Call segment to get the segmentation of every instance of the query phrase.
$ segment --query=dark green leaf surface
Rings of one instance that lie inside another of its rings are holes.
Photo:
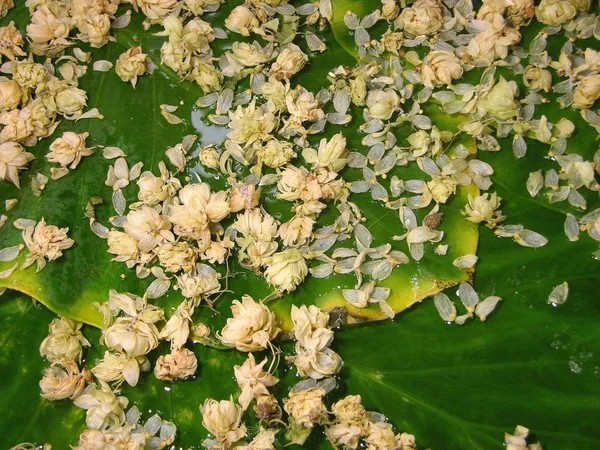
[[[486,323],[445,326],[430,301],[401,313],[395,321],[346,328],[336,333],[335,348],[345,361],[339,388],[330,395],[332,399],[347,394],[361,394],[366,407],[385,413],[398,430],[414,433],[422,449],[502,449],[503,435],[519,424],[529,427],[547,450],[591,450],[600,448],[600,297],[597,288],[598,263],[590,255],[598,246],[585,234],[577,243],[568,242],[562,230],[565,211],[580,215],[561,204],[549,206],[542,196],[532,200],[524,187],[528,172],[553,166],[553,162],[542,158],[548,149],[530,143],[529,153],[523,160],[515,161],[507,141],[502,152],[479,155],[495,168],[494,188],[503,199],[503,210],[510,223],[519,223],[549,238],[548,246],[538,249],[522,248],[508,239],[497,239],[489,229],[481,229],[475,288],[480,292],[492,285],[503,301]],[[67,177],[51,183],[39,199],[30,193],[28,173],[23,174],[21,191],[2,182],[0,198],[20,198],[0,236],[0,248],[20,242],[20,235],[9,223],[19,217],[38,219],[43,215],[49,223],[70,227],[77,245],[37,275],[31,268],[2,283],[40,299],[57,312],[98,325],[92,301],[104,301],[109,288],[141,294],[149,281],[141,281],[122,265],[110,262],[105,243],[91,233],[82,211],[90,196],[102,195],[107,203],[96,210],[104,224],[112,213],[109,188],[103,185],[109,163],[97,152]],[[58,130],[90,131],[89,143],[120,146],[127,154],[130,165],[142,159],[146,169],[155,171],[166,147],[178,143],[184,134],[198,133],[203,144],[222,141],[224,130],[205,125],[202,112],[191,110],[200,90],[188,83],[176,88],[176,75],[163,69],[140,79],[135,92],[113,74],[89,73],[81,82],[90,95],[88,107],[98,107],[106,119],[61,124]],[[0,376],[4,382],[0,404],[0,447],[7,448],[22,441],[49,442],[58,450],[74,444],[84,424],[84,413],[69,403],[41,401],[37,384],[47,363],[39,357],[38,347],[54,314],[17,294],[6,293],[0,301]],[[178,425],[177,447],[197,446],[206,435],[198,409],[206,397],[225,398],[237,392],[231,367],[243,360],[243,354],[224,352],[196,345],[200,368],[195,380],[169,384],[145,374],[137,387],[125,389],[125,395],[148,416],[155,411]],[[388,281],[400,311],[446,281],[465,279],[450,263],[458,255],[475,251],[474,228],[457,213],[465,201],[464,194],[446,206],[443,225],[453,252],[444,263],[427,255],[421,264],[398,268]],[[349,8],[361,16],[371,11],[366,2],[335,1],[333,31],[342,46],[337,46],[331,33],[326,34],[329,51],[312,59],[310,69],[297,80],[311,89],[324,83],[326,72],[338,64],[352,65],[353,38],[340,20]],[[329,280],[310,280],[293,294],[271,305],[284,319],[292,302],[337,306],[341,287],[353,286],[353,277],[336,276]],[[130,28],[117,32],[118,42],[99,51],[93,58],[115,60],[122,51],[140,40],[158,62],[161,38],[142,36],[139,16]],[[364,198],[359,201],[378,244],[388,242],[391,235],[403,233],[396,215]],[[566,113],[580,128],[568,147],[589,157],[596,149],[594,130],[586,129],[576,113]],[[230,282],[237,295],[249,291],[258,299],[269,293],[265,282],[246,272]],[[555,308],[545,302],[552,288],[567,280],[572,291],[565,305]],[[157,108],[160,103],[175,104],[184,99],[184,105],[175,113],[187,122],[183,125],[168,125]],[[37,157],[30,170],[48,174],[50,166],[42,159],[50,142],[44,141],[32,151]],[[282,374],[281,395],[297,380],[292,373]],[[355,123],[344,129],[352,143],[359,149]],[[320,435],[314,436],[306,448],[328,447]],[[566,114],[550,105],[545,112],[552,121]],[[103,353],[97,347],[85,357],[90,365]],[[97,342],[99,331],[87,326],[84,334]],[[232,296],[223,298],[217,308],[226,313]],[[165,306],[177,304],[178,296],[159,300]],[[21,24],[27,19],[23,7],[15,11]],[[589,199],[589,210],[599,206],[597,196]],[[284,217],[285,211],[273,207],[272,213]],[[222,20],[230,4],[214,19]],[[134,199],[134,189],[129,189],[128,200]],[[386,226],[392,217],[397,228]]]
[[[596,286],[598,263],[590,255],[598,246],[586,235],[577,243],[568,242],[562,230],[564,214],[547,207],[545,200],[531,200],[524,185],[527,173],[541,163],[539,154],[529,155],[524,163],[516,165],[510,151],[486,155],[486,160],[496,168],[494,183],[500,196],[504,198],[503,212],[509,216],[511,223],[519,223],[546,236],[550,241],[547,246],[536,250],[521,247],[509,240],[500,240],[488,229],[481,230],[475,285],[478,292],[495,285],[496,294],[504,299],[498,309],[485,323],[472,323],[463,327],[442,325],[431,301],[403,314],[393,323],[347,330],[337,335],[337,344],[346,362],[348,391],[361,393],[372,408],[384,411],[401,430],[411,430],[425,447],[451,449],[485,449],[500,448],[504,431],[511,432],[516,424],[526,425],[544,445],[544,449],[594,449],[600,447],[600,431],[597,426],[600,415],[600,345],[599,339],[600,301]],[[559,308],[545,303],[552,288],[566,280],[570,287],[569,300]],[[343,349],[351,346],[352,350],[344,354]]]
[[[0,234],[0,249],[21,243],[20,231],[9,225],[17,218],[39,219],[44,217],[49,224],[70,228],[70,235],[77,244],[60,259],[49,264],[43,271],[35,274],[35,267],[17,271],[9,278],[0,280],[0,287],[8,287],[32,296],[57,313],[97,326],[101,325],[101,317],[92,303],[106,301],[109,288],[141,294],[151,280],[138,280],[133,271],[118,263],[111,263],[106,243],[93,234],[83,213],[90,196],[101,196],[105,203],[96,208],[99,221],[108,226],[108,217],[114,214],[111,203],[111,188],[104,184],[108,167],[113,161],[104,160],[99,148],[67,176],[57,181],[50,181],[40,197],[35,197],[30,188],[28,174],[39,172],[49,176],[52,165],[44,158],[50,142],[43,140],[31,151],[37,158],[22,179],[21,190],[3,182],[0,199],[17,198],[20,202],[8,213],[9,221]],[[205,111],[197,110],[193,104],[202,93],[198,86],[189,82],[178,85],[177,74],[160,65],[153,75],[140,77],[135,89],[120,80],[113,71],[98,73],[91,70],[81,79],[81,88],[89,93],[88,107],[98,107],[105,120],[83,120],[77,123],[63,121],[57,130],[57,135],[64,131],[89,132],[88,145],[118,146],[126,153],[129,167],[141,160],[145,169],[158,173],[158,161],[166,161],[164,150],[180,142],[187,133],[199,135],[197,146],[223,142],[227,129],[207,124]],[[452,261],[459,256],[475,252],[477,247],[477,227],[463,220],[460,211],[468,192],[477,192],[472,188],[461,188],[453,203],[444,206],[445,219],[442,227],[451,251],[444,257],[429,255],[418,263],[413,262],[396,270],[383,285],[393,288],[389,303],[397,313],[445,287],[467,279],[468,275],[452,266]],[[353,276],[335,276],[325,280],[308,278],[301,288],[271,305],[287,330],[292,326],[289,316],[291,304],[315,303],[326,309],[348,305],[342,296],[340,287],[351,288],[355,283]],[[116,32],[117,42],[94,52],[93,59],[115,61],[126,48],[141,44],[156,63],[160,64],[160,47],[164,39],[143,31],[139,14],[127,28]],[[375,238],[374,246],[391,242],[391,236],[404,233],[397,214],[372,201],[368,193],[351,196],[369,220],[367,224]],[[313,58],[308,69],[297,81],[315,91],[327,83],[327,72],[336,65],[353,63],[347,49],[339,46],[331,32],[326,35],[331,50]],[[231,300],[248,292],[256,298],[265,297],[270,291],[264,281],[233,263],[232,272],[236,274],[236,282],[227,286],[235,293],[223,295],[218,309],[226,315]],[[354,121],[345,127],[328,127],[328,136],[342,130],[353,150],[367,152],[361,143],[362,135],[357,130],[361,111],[356,110]],[[175,114],[186,121],[181,125],[169,125],[161,115],[159,105],[184,102]],[[349,313],[357,321],[385,319],[379,308],[375,305],[365,309],[349,308]],[[276,218],[290,217],[291,203],[268,201],[265,206]],[[191,177],[207,181],[217,190],[225,187],[220,177],[193,167]],[[204,18],[220,25],[234,5],[228,5],[221,10]],[[171,292],[157,302],[163,306],[177,306],[182,297]],[[395,171],[401,178],[422,177],[418,170],[400,168]],[[129,203],[136,200],[136,190],[133,182],[124,192]],[[21,27],[28,20],[21,7],[17,12]],[[229,44],[216,42],[216,52],[222,51]],[[345,179],[355,179],[360,172],[344,174]],[[12,267],[14,262],[0,264],[0,271]],[[407,252],[406,243],[398,243],[394,247]],[[405,138],[412,131],[407,127],[400,131]],[[340,12],[336,9],[335,31]]]

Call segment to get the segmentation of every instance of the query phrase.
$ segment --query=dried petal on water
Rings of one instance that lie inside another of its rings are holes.
[[[113,63],[109,61],[105,60],[98,60],[94,62],[93,66],[93,70],[97,72],[107,72],[113,67]]]
[[[472,267],[477,263],[478,257],[474,254],[469,254],[458,257],[453,262],[454,266],[460,269],[466,269]]]
[[[316,52],[321,52],[325,51],[327,47],[325,43],[318,37],[314,34],[309,32],[307,32],[305,38],[306,36],[306,41],[308,46],[311,51]]]
[[[116,18],[111,24],[111,28],[117,29],[121,29],[127,27],[129,24],[131,20],[131,13],[133,13],[129,10],[122,15]]]
[[[172,112],[177,110],[177,106],[166,105],[162,104],[164,105],[160,105],[161,115],[166,119],[168,123],[173,124],[179,124],[183,123],[183,120],[172,113]]]
[[[530,173],[526,184],[527,190],[531,197],[536,197],[544,185],[544,181],[541,170]]]
[[[434,295],[434,303],[442,319],[447,322],[452,322],[456,319],[457,315],[457,311],[455,306],[453,302],[449,299],[447,295],[442,293],[437,293],[439,294]]]
[[[574,242],[579,240],[579,236],[580,230],[578,222],[576,218],[571,214],[567,214],[564,225],[564,230],[567,237],[570,241]]]
[[[548,298],[547,302],[555,306],[561,305],[565,303],[567,299],[569,292],[569,287],[567,282],[562,282],[564,283],[558,285],[553,289]]]
[[[485,321],[490,314],[494,311],[497,305],[502,299],[497,296],[489,296],[482,301],[476,306],[475,313],[480,319],[481,321]]]
[[[526,247],[537,248],[545,245],[549,242],[545,237],[538,233],[527,229],[523,229],[523,230],[517,233],[513,236],[514,240],[520,245]]]
[[[329,263],[325,263],[314,267],[311,267],[309,270],[312,276],[316,278],[327,278],[333,273],[334,265]]]
[[[113,206],[118,215],[121,216],[124,214],[126,207],[126,201],[121,189],[118,189],[114,191],[113,192],[112,198]]]
[[[152,299],[156,299],[161,297],[169,290],[170,284],[170,280],[166,279],[159,279],[154,280],[148,287],[146,291],[147,298]]]
[[[480,300],[478,295],[474,289],[469,283],[465,282],[461,282],[459,286],[459,293],[460,299],[463,304],[467,310],[469,314],[472,314]]]
[[[1,249],[0,250],[0,262],[7,262],[12,261],[17,258],[18,255],[20,251],[24,248],[24,244],[19,244],[21,245],[8,247]]]
[[[16,263],[15,265],[10,268],[3,271],[0,271],[0,279],[5,279],[11,276],[14,272],[19,267],[19,263]]]
[[[105,147],[103,150],[103,157],[106,159],[112,159],[120,157],[124,157],[127,155],[120,148],[116,147]]]
[[[92,231],[95,234],[99,237],[103,239],[107,239],[109,235],[109,231],[108,228],[103,225],[99,222],[93,218],[91,218],[90,221],[90,227]]]

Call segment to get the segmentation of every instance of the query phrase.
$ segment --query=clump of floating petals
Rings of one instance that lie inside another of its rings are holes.
[[[140,375],[140,371],[148,371],[150,368],[150,361],[144,356],[139,356],[131,358],[124,354],[117,352],[113,353],[106,351],[103,359],[92,369],[92,372],[97,379],[106,382],[116,382],[118,385],[125,381],[131,386],[136,386]]]
[[[202,424],[215,438],[203,440],[203,445],[209,449],[218,449],[227,448],[244,437],[246,433],[246,426],[241,422],[243,410],[239,405],[234,403],[232,399],[219,401],[208,398],[200,408],[200,411],[203,419]]]
[[[193,352],[185,348],[173,349],[169,354],[160,356],[157,361],[154,371],[155,376],[159,379],[167,381],[171,381],[177,379],[187,378],[196,372],[198,364],[197,358]]]
[[[83,335],[80,330],[83,324],[63,317],[54,319],[50,324],[48,336],[43,340],[40,346],[40,354],[52,362],[58,361],[64,359],[68,359],[80,362],[82,357],[83,347],[89,347],[90,343]]]
[[[258,208],[250,210],[245,210],[243,214],[239,214],[232,227],[238,231],[236,238],[236,242],[239,247],[238,256],[240,263],[245,267],[254,270],[258,269],[269,261],[269,257],[275,253],[278,244],[275,240],[277,233],[278,222],[270,215]]]
[[[251,401],[255,398],[265,395],[269,395],[267,388],[276,384],[279,380],[270,373],[265,371],[264,367],[267,362],[266,357],[261,363],[257,364],[255,360],[254,356],[251,352],[242,366],[234,366],[234,372],[236,380],[242,391],[238,400],[243,409],[247,409]]]
[[[5,142],[0,145],[0,180],[10,180],[15,186],[20,187],[19,176],[19,171],[26,169],[29,162],[35,158],[33,154],[25,151],[23,147],[19,143],[13,142]]]
[[[256,17],[248,7],[244,5],[241,5],[234,8],[225,20],[225,26],[230,30],[244,36],[249,36],[251,31],[253,31],[259,27],[260,23]]]
[[[274,114],[261,107],[257,107],[254,100],[245,108],[238,106],[236,110],[229,112],[230,122],[228,126],[231,130],[227,136],[235,143],[242,145],[249,146],[257,141],[265,141],[269,139],[271,134],[275,128],[277,120]]]
[[[64,250],[68,249],[74,245],[74,241],[67,237],[68,228],[59,228],[53,225],[47,225],[43,217],[37,224],[28,226],[24,229],[22,234],[23,240],[29,251],[23,264],[23,268],[28,267],[36,262],[37,266],[36,272],[42,270],[45,266],[47,261],[52,261],[57,259],[62,256]]]
[[[127,215],[123,227],[129,236],[136,240],[138,249],[144,252],[149,252],[159,245],[167,241],[173,241],[174,237],[171,231],[171,226],[166,217],[161,215],[154,209],[143,205],[140,209],[131,211]]]
[[[304,148],[303,155],[307,162],[313,164],[313,168],[321,167],[329,169],[337,172],[345,166],[347,161],[347,155],[346,140],[342,133],[338,133],[329,140],[325,138],[320,140],[318,151],[310,148]]]
[[[296,424],[304,428],[311,429],[317,424],[321,423],[327,416],[327,410],[323,402],[323,397],[326,393],[320,386],[316,386],[307,389],[296,391],[291,391],[288,398],[284,399],[284,409],[293,419]]]
[[[155,323],[164,319],[163,311],[158,307],[147,304],[145,298],[137,297],[131,294],[120,294],[113,290],[109,291],[109,301],[99,307],[104,316],[103,332],[99,342],[114,350],[125,353],[128,357],[132,358],[145,355],[158,346],[159,338],[159,333]],[[126,315],[114,319],[121,311]]]
[[[495,192],[491,194],[486,193],[476,197],[469,195],[468,198],[468,202],[465,206],[463,213],[468,221],[478,224],[484,222],[488,227],[493,228],[507,217],[502,215],[502,211],[500,209],[499,211],[501,199]]]
[[[289,248],[274,254],[269,260],[264,274],[267,282],[280,292],[292,292],[304,279],[308,272],[308,266],[302,253],[297,249]]]
[[[343,445],[349,449],[357,449],[361,439],[367,432],[368,427],[370,423],[367,413],[361,403],[361,397],[358,395],[349,395],[342,399],[332,405],[331,410],[335,417],[335,422],[326,428],[326,434],[329,439],[336,444]]]
[[[514,434],[505,433],[505,445],[507,450],[543,450],[541,443],[533,443],[528,445],[527,441],[529,437],[529,429],[520,425],[515,428]]]
[[[249,295],[243,295],[242,301],[234,300],[231,309],[233,317],[229,318],[219,337],[222,343],[229,347],[235,347],[238,351],[248,352],[264,350],[271,346],[271,341],[279,334],[280,330],[277,325],[277,319],[274,313],[263,303],[254,301]]]
[[[11,110],[17,108],[20,104],[23,99],[23,91],[19,84],[12,80],[7,81],[0,81],[0,110]]]
[[[379,449],[387,449],[391,448],[403,450],[409,450],[416,449],[416,445],[414,436],[406,433],[396,434],[389,423],[381,421],[381,422],[370,423],[367,432],[365,439],[365,441],[368,445],[368,448]]]
[[[190,332],[190,326],[192,321],[191,317],[194,311],[194,305],[189,301],[184,301],[179,306],[174,314],[169,319],[167,323],[160,333],[159,337],[162,339],[166,339],[171,341],[171,346],[174,350],[183,347],[189,336]]]
[[[507,120],[515,118],[519,113],[519,105],[515,98],[515,93],[517,88],[515,83],[507,81],[503,78],[501,78],[488,93],[480,99],[480,106],[493,118],[499,120]]]
[[[211,192],[210,186],[205,183],[198,183],[196,184],[189,184],[179,191],[179,203],[171,206],[170,210],[169,221],[174,224],[174,229],[175,233],[182,237],[200,240],[210,241],[210,232],[208,229],[209,222],[218,222],[227,216],[230,212],[230,208],[227,196],[227,192],[223,191],[215,192]]]
[[[269,75],[277,80],[288,79],[301,70],[308,60],[308,56],[295,44],[289,44],[283,48],[283,49],[271,67]]]
[[[8,25],[0,28],[0,41],[2,44],[0,47],[0,54],[11,60],[15,60],[17,56],[25,56],[26,54],[22,49],[24,42],[21,33],[15,26],[12,20]]]
[[[248,445],[244,445],[236,447],[237,450],[275,450],[276,447],[274,445],[276,435],[279,430],[270,428],[268,429],[261,427],[258,433],[252,440]]]
[[[152,449],[159,449],[168,448],[174,441],[176,434],[176,426],[171,422],[162,419],[156,414],[149,418],[145,424],[140,423],[141,412],[134,406],[127,411],[126,417],[126,421],[118,426],[105,430],[87,429],[83,431],[79,437],[78,446],[74,446],[72,450],[109,449],[123,448],[132,449],[137,449],[141,448]]]
[[[49,147],[50,151],[46,156],[48,161],[58,163],[64,167],[68,167],[71,169],[75,169],[84,156],[89,156],[94,153],[90,148],[86,148],[86,139],[90,134],[86,132],[80,134],[72,132],[65,132],[61,137],[56,139]]]
[[[115,70],[118,76],[125,82],[130,82],[134,88],[138,77],[143,75],[146,71],[146,61],[147,55],[142,52],[141,46],[137,47],[131,48],[119,56],[119,58],[116,63]]]
[[[53,362],[51,366],[44,371],[43,377],[39,384],[41,392],[41,397],[50,400],[75,399],[80,396],[84,389],[87,382],[91,381],[91,372],[86,368],[80,371],[76,362],[70,359],[62,359]]]
[[[86,410],[86,423],[89,428],[99,430],[103,430],[109,428],[115,428],[125,421],[125,415],[124,410],[128,403],[128,399],[122,396],[117,396],[107,383],[100,381],[100,388],[95,384],[89,385],[79,397],[74,400],[75,405]]]
[[[443,23],[440,5],[434,0],[418,0],[409,7],[403,8],[401,13],[396,20],[394,24],[396,28],[401,28],[406,32],[416,36],[431,35],[435,34],[442,27]]]
[[[292,306],[291,317],[294,325],[293,333],[297,341],[295,349],[296,355],[287,359],[296,365],[299,375],[316,379],[332,376],[340,370],[342,363],[340,356],[329,348],[335,335],[332,330],[328,328],[329,315],[313,305],[300,307]]]

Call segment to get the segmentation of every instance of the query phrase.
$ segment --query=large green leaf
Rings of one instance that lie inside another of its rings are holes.
[[[9,278],[0,280],[0,285],[31,295],[57,313],[98,326],[102,321],[92,303],[105,301],[109,288],[142,294],[150,280],[141,281],[123,265],[110,262],[106,244],[93,234],[83,213],[90,196],[101,196],[105,203],[97,208],[98,220],[108,225],[108,217],[113,214],[110,198],[112,190],[104,182],[110,161],[103,159],[100,148],[66,177],[49,184],[38,199],[30,188],[28,174],[37,172],[49,175],[52,165],[44,157],[49,143],[44,139],[32,151],[37,158],[23,177],[21,190],[4,183],[0,199],[16,198],[20,201],[8,214],[9,219],[0,236],[0,248],[19,244],[19,231],[9,224],[20,217],[38,220],[43,216],[48,223],[69,227],[76,246],[66,252],[64,257],[35,274],[35,267],[17,271]],[[105,120],[86,120],[76,123],[63,121],[56,133],[68,130],[90,133],[89,144],[121,147],[125,151],[129,165],[142,161],[145,169],[157,173],[157,162],[165,160],[164,150],[180,142],[185,134],[199,134],[198,145],[221,144],[228,130],[211,125],[205,118],[208,111],[195,109],[194,103],[202,93],[198,86],[186,81],[174,89],[177,75],[160,64],[160,47],[164,39],[143,31],[140,16],[136,14],[130,26],[116,32],[117,42],[94,52],[94,60],[105,59],[114,62],[126,48],[140,44],[160,66],[153,75],[141,77],[135,89],[120,80],[113,71],[102,73],[90,71],[81,79],[81,87],[89,92],[88,106],[99,108]],[[445,257],[428,256],[418,263],[412,262],[395,270],[383,285],[393,288],[389,302],[396,313],[446,287],[468,279],[468,275],[450,264],[458,256],[475,253],[477,246],[477,227],[463,220],[460,210],[469,192],[477,192],[475,187],[462,188],[452,203],[444,206],[445,219],[441,228],[446,234],[450,250]],[[308,279],[300,289],[273,304],[273,309],[280,316],[283,328],[291,328],[289,316],[291,304],[315,303],[328,310],[349,305],[342,296],[340,287],[352,287],[355,283],[353,276],[334,276],[326,280]],[[402,233],[398,214],[371,200],[369,193],[351,196],[369,220],[367,224],[375,238],[375,246],[390,242],[393,235]],[[331,49],[321,55],[312,57],[310,68],[299,77],[298,82],[315,91],[325,84],[327,73],[336,65],[353,63],[347,47],[338,44],[330,31],[326,36]],[[230,270],[242,275],[227,287],[234,292],[222,297],[218,307],[225,315],[232,299],[248,292],[259,299],[271,292],[263,280],[234,263]],[[344,127],[329,126],[328,136],[342,130],[351,148],[365,152],[358,129],[361,112],[357,109],[354,121]],[[365,309],[349,308],[349,316],[356,321],[385,319],[377,305]],[[181,125],[171,125],[160,115],[159,104],[178,104],[182,104],[176,114],[186,122]],[[225,187],[222,180],[214,174],[192,167],[192,172],[218,190]],[[290,204],[283,202],[269,202],[265,207],[277,217],[290,217]],[[228,5],[206,19],[220,25],[233,5]],[[395,170],[401,178],[423,178],[417,168]],[[164,306],[175,306],[183,299],[172,292],[158,302]],[[28,19],[24,6],[15,10],[15,16],[22,27]],[[434,112],[443,126],[454,127],[457,122]],[[128,202],[136,200],[136,190],[132,183],[125,191]],[[343,176],[350,181],[360,174],[349,169]],[[334,31],[339,27],[339,6],[336,5]],[[408,126],[398,132],[405,137],[412,131]],[[215,46],[217,52],[229,47],[227,42]],[[0,263],[0,270],[8,269],[14,262]],[[406,251],[406,244],[396,244],[397,248]]]
[[[541,233],[551,241],[546,247],[533,250],[495,237],[490,230],[482,229],[475,285],[479,292],[493,285],[504,301],[488,322],[449,327],[440,320],[431,301],[398,315],[396,321],[345,328],[336,333],[335,347],[346,363],[340,375],[340,387],[330,395],[332,399],[348,393],[361,394],[366,407],[384,412],[399,430],[415,433],[421,448],[448,449],[500,449],[504,434],[518,424],[529,426],[548,449],[599,449],[600,435],[597,424],[600,413],[600,330],[600,305],[595,281],[598,263],[590,255],[598,247],[586,235],[577,243],[568,242],[562,230],[565,211],[580,215],[561,204],[549,206],[543,197],[531,199],[524,187],[528,172],[555,164],[543,157],[547,149],[532,144],[524,160],[514,160],[508,142],[503,142],[504,151],[479,156],[495,167],[494,183],[510,221]],[[33,150],[38,158],[23,176],[21,192],[3,182],[0,197],[21,199],[9,215],[9,222],[18,217],[39,219],[43,215],[48,222],[70,227],[77,245],[37,275],[30,268],[1,283],[41,300],[55,311],[97,325],[99,319],[90,303],[105,300],[108,288],[141,293],[149,281],[138,281],[132,271],[109,261],[105,243],[92,234],[82,211],[90,196],[102,195],[107,203],[96,210],[104,224],[111,213],[108,187],[103,185],[108,162],[98,154],[85,160],[72,175],[50,184],[39,199],[30,194],[28,175],[36,171],[47,173],[50,166],[42,159],[48,145],[45,141]],[[150,77],[142,77],[135,92],[112,73],[87,75],[81,82],[90,94],[89,107],[98,106],[106,120],[61,124],[59,130],[91,131],[91,143],[120,146],[128,154],[130,163],[145,161],[145,169],[155,170],[167,146],[176,144],[184,134],[198,132],[202,143],[221,142],[224,130],[208,126],[201,120],[204,113],[191,110],[200,91],[186,83],[174,91],[175,75],[163,68]],[[50,442],[59,450],[75,443],[84,423],[82,411],[67,402],[52,403],[39,399],[37,383],[46,364],[38,355],[38,347],[54,314],[18,295],[6,293],[0,304],[0,375],[5,382],[1,403],[0,444],[5,449],[21,441]],[[225,398],[236,391],[231,368],[243,356],[195,345],[201,368],[195,380],[170,384],[145,375],[138,386],[124,392],[146,414],[156,411],[179,426],[178,447],[197,446],[206,435],[197,406],[207,397]],[[446,263],[427,257],[420,264],[398,268],[388,283],[394,290],[394,305],[398,311],[440,287],[433,280],[457,282],[465,277],[448,263],[461,254],[474,252],[477,243],[473,228],[457,214],[465,200],[464,193],[447,206],[442,227],[453,242]],[[326,72],[338,64],[352,65],[353,39],[339,19],[348,8],[361,16],[369,12],[366,2],[334,1],[334,32],[341,45],[337,46],[331,33],[326,35],[330,50],[312,59],[310,68],[297,82],[311,88],[322,85]],[[311,280],[290,296],[271,304],[285,318],[291,302],[334,306],[340,304],[340,288],[353,285],[352,277],[336,276],[329,280]],[[130,28],[117,32],[118,42],[99,51],[94,58],[114,60],[123,50],[141,40],[157,61],[161,39],[141,34],[139,17]],[[387,242],[392,234],[401,234],[396,215],[365,198],[359,201],[378,244]],[[566,115],[577,123],[578,131],[568,150],[591,156],[595,135],[575,113],[561,111],[551,104],[545,111],[551,120]],[[235,293],[251,292],[256,298],[268,294],[267,286],[250,273],[235,278]],[[186,103],[177,113],[187,121],[183,126],[167,125],[155,107],[162,103],[176,104],[181,98]],[[571,290],[567,303],[555,309],[545,302],[553,286],[568,280]],[[19,233],[8,224],[0,231],[0,248],[20,242]],[[343,131],[358,150],[360,139],[354,122]],[[297,380],[293,374],[284,375],[277,394],[282,394]],[[27,14],[21,5],[10,18],[25,24]],[[100,357],[103,349],[96,347],[85,356],[89,365]],[[306,448],[330,447],[319,435]],[[87,326],[84,333],[97,343],[99,331]],[[160,299],[163,307],[179,302],[179,297]],[[225,312],[233,295],[220,301],[218,308]],[[597,196],[588,199],[590,209],[598,206]],[[230,5],[214,18],[220,21]],[[386,225],[393,217],[396,229]],[[406,280],[418,280],[420,285],[414,286]]]
[[[449,449],[488,449],[501,447],[499,436],[518,423],[531,428],[548,449],[595,449],[600,445],[597,419],[600,413],[599,356],[599,336],[600,304],[596,287],[598,263],[591,255],[598,245],[587,236],[575,243],[567,241],[562,228],[564,215],[544,200],[531,199],[525,188],[526,174],[545,162],[537,148],[517,164],[510,151],[488,154],[486,160],[496,168],[494,183],[504,200],[503,210],[513,223],[520,223],[543,234],[550,240],[547,246],[536,250],[528,249],[495,237],[489,229],[481,232],[475,286],[480,291],[495,287],[496,294],[504,299],[496,314],[486,322],[469,324],[467,330],[454,326],[440,326],[431,302],[401,316],[396,323],[348,330],[338,334],[338,345],[348,369],[347,385],[350,392],[359,392],[369,399],[369,406],[386,412],[401,429],[412,430],[424,446]],[[568,302],[558,308],[550,306],[546,301],[552,288],[565,281],[569,282],[570,292]],[[344,355],[343,349],[348,347],[353,349]]]
[[[528,425],[549,449],[596,449],[600,443],[597,420],[600,409],[600,388],[598,383],[600,306],[595,291],[596,262],[586,256],[596,247],[588,240],[573,244],[563,240],[559,214],[521,196],[517,187],[501,191],[506,199],[506,211],[516,217],[523,210],[523,223],[544,233],[550,240],[548,247],[534,252],[483,233],[476,286],[480,289],[495,283],[496,290],[505,300],[495,315],[486,323],[474,323],[465,328],[443,325],[430,302],[402,315],[394,322],[346,328],[336,334],[335,348],[344,358],[345,366],[340,374],[341,386],[330,397],[351,393],[361,393],[366,407],[385,412],[398,429],[414,432],[423,448],[466,449],[500,449],[503,435],[518,423]],[[16,381],[5,388],[2,404],[4,414],[0,422],[3,447],[26,440],[51,441],[57,449],[73,443],[83,423],[83,415],[69,403],[54,404],[38,399],[37,381],[45,364],[36,354],[52,315],[46,309],[32,308],[30,300],[11,298],[0,304],[0,325],[3,353],[0,368],[3,378]],[[201,364],[199,375],[194,381],[166,384],[145,376],[138,387],[126,390],[126,395],[144,411],[159,411],[164,418],[176,421],[179,426],[179,446],[197,445],[205,435],[197,408],[207,395],[222,398],[236,391],[231,376],[231,365],[240,361],[240,355],[195,346]],[[550,287],[567,280],[572,288],[568,303],[554,309],[546,301]],[[296,380],[288,375],[279,388],[282,392]],[[510,180],[508,164],[497,176]],[[87,327],[85,334],[97,340],[98,333]],[[556,255],[567,261],[581,261],[576,265],[565,265]],[[96,350],[85,361],[93,361],[100,351]],[[505,152],[507,164],[513,157]]]
[[[3,388],[1,407],[4,412],[0,418],[0,427],[3,431],[0,443],[1,448],[9,448],[21,442],[51,443],[53,448],[62,449],[75,444],[80,433],[85,427],[85,412],[68,401],[53,402],[40,399],[38,384],[44,370],[49,364],[39,356],[39,345],[47,333],[47,325],[55,315],[40,304],[35,305],[31,299],[15,292],[9,294],[0,304],[0,322],[2,326],[0,345],[2,352],[0,359],[0,373],[4,380],[11,380]],[[233,365],[243,363],[244,355],[231,351],[225,352],[196,344],[195,350],[201,363],[196,379],[178,383],[167,383],[159,381],[152,375],[142,377],[137,387],[126,389],[124,393],[130,400],[130,406],[137,405],[147,418],[157,411],[164,419],[176,421],[180,430],[179,446],[198,445],[207,434],[202,427],[198,407],[206,397],[226,398],[237,389],[232,374]],[[84,364],[92,366],[104,353],[98,343],[100,331],[92,327],[85,327],[84,333],[94,345],[85,355]]]

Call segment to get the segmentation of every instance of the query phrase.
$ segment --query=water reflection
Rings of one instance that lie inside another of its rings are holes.
[[[201,146],[212,144],[219,144],[223,143],[229,130],[227,127],[214,125],[206,123],[206,111],[194,109],[191,114],[191,121],[194,128],[198,132]]]

